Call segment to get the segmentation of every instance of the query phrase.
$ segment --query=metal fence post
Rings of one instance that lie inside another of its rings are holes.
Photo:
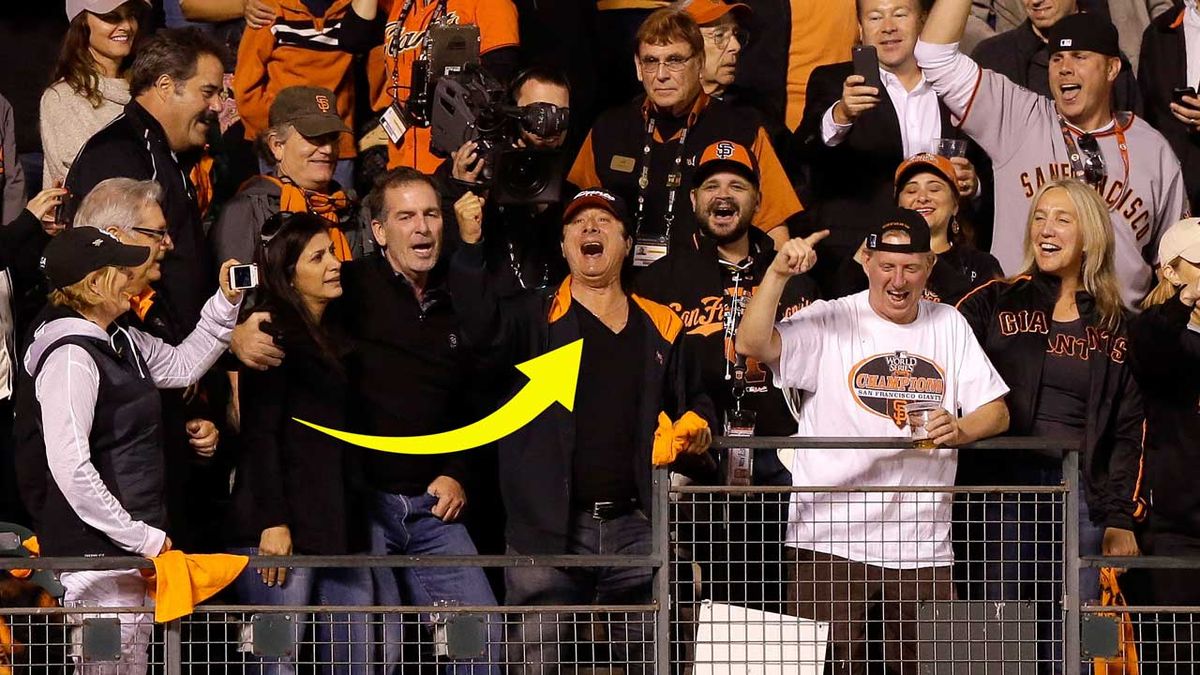
[[[182,663],[181,620],[178,619],[165,624],[164,649],[164,659],[165,675],[182,675],[183,670]]]
[[[1066,449],[1063,458],[1063,475],[1067,487],[1064,529],[1064,549],[1063,558],[1065,596],[1063,600],[1064,618],[1064,634],[1063,657],[1065,662],[1063,671],[1065,675],[1080,675],[1082,659],[1080,634],[1081,628],[1079,573],[1080,568],[1079,549],[1079,512],[1080,504],[1079,465],[1078,450]]]
[[[655,672],[659,675],[665,675],[670,672],[670,657],[671,653],[670,634],[671,609],[670,588],[671,564],[670,559],[670,503],[669,499],[670,481],[669,471],[665,468],[659,468],[654,471],[653,500],[653,555],[657,560],[659,565],[655,573],[653,594],[656,605],[655,648]]]

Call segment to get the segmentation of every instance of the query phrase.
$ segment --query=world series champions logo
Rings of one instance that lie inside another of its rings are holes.
[[[891,419],[897,427],[902,428],[907,424],[906,406],[909,402],[922,401],[941,402],[945,393],[945,378],[941,368],[931,360],[904,350],[870,356],[852,367],[848,377],[848,385],[856,403],[871,413]]]

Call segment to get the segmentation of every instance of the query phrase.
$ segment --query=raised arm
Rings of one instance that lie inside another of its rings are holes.
[[[957,43],[961,41],[971,10],[971,0],[936,0],[930,10],[920,36],[921,40],[928,43],[942,45]]]
[[[782,340],[775,326],[776,311],[784,290],[790,278],[808,271],[816,264],[817,258],[814,245],[829,235],[829,230],[823,230],[804,238],[791,239],[780,247],[766,275],[748,303],[736,336],[735,347],[738,353],[766,364],[773,364],[779,361],[782,351]]]

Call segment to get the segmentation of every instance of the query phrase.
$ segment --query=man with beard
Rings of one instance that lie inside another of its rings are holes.
[[[698,362],[705,391],[715,404],[726,435],[750,430],[757,436],[790,436],[798,428],[781,394],[760,362],[737,355],[733,347],[743,308],[776,256],[771,238],[751,225],[760,204],[758,165],[752,153],[733,141],[718,141],[704,150],[693,178],[691,201],[700,232],[691,246],[680,246],[644,271],[635,281],[638,293],[668,306],[682,317],[685,343]],[[786,521],[786,498],[780,495],[762,495],[731,513],[698,514],[693,523],[727,522],[728,529],[712,533],[682,533],[681,539],[691,543],[696,561],[705,566],[704,577],[710,585],[704,597],[735,602],[780,600],[783,579],[782,558],[783,525]],[[721,484],[791,485],[791,477],[774,448],[725,450]],[[816,283],[806,274],[788,279],[775,318],[780,321],[818,299]],[[761,579],[768,583],[739,583],[749,579]],[[724,547],[719,542],[751,542]],[[712,548],[698,544],[705,541],[717,542]],[[728,561],[709,565],[705,561]]]
[[[223,104],[223,47],[205,34],[192,30],[163,30],[141,46],[130,69],[130,101],[123,113],[86,143],[68,173],[65,185],[72,195],[85,196],[104,180],[117,177],[156,181],[162,188],[160,204],[170,242],[160,262],[161,279],[151,279],[149,289],[136,299],[134,325],[169,344],[177,344],[199,322],[201,308],[214,289],[213,266],[201,222],[201,212],[189,173]],[[210,523],[218,492],[192,488],[201,464],[208,465],[192,450],[187,431],[189,421],[198,417],[214,419],[218,403],[213,395],[199,396],[194,388],[163,396],[163,411],[168,493],[180,497],[170,508],[171,537],[182,547],[194,550],[216,549],[218,542],[207,536],[194,537],[202,523]],[[213,408],[200,414],[190,407],[207,398]],[[239,340],[235,338],[234,351],[240,351]]]

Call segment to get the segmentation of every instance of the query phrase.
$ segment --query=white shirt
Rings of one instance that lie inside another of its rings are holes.
[[[907,90],[894,74],[881,68],[880,73],[886,92],[896,111],[899,122],[904,158],[921,152],[936,151],[932,140],[941,136],[942,128],[937,95],[923,75],[912,91]],[[842,125],[835,122],[833,116],[833,105],[825,113],[822,123],[822,139],[827,146],[833,147],[841,143],[853,125]]]
[[[910,401],[939,401],[945,409],[965,415],[1009,392],[977,341],[965,319],[951,306],[921,301],[916,321],[900,325],[877,316],[864,292],[830,301],[818,301],[776,325],[782,340],[781,358],[773,372],[775,385],[799,390],[788,394],[799,423],[797,436],[876,437],[909,437],[904,407]],[[872,492],[801,492],[792,496],[786,545],[895,569],[946,566],[954,563],[950,535],[952,494],[948,493]],[[953,486],[958,452],[944,447],[930,451],[906,448],[891,450],[859,449],[799,449],[792,462],[793,485],[802,487]]]
[[[1187,80],[1185,86],[1200,87],[1200,9],[1196,0],[1185,0],[1184,22],[1183,20]]]

